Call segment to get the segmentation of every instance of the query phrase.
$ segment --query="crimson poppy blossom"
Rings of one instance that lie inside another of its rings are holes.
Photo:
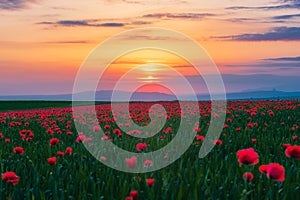
[[[248,123],[247,126],[248,128],[252,128],[254,125],[252,123]]]
[[[144,166],[147,167],[148,166],[152,166],[153,164],[152,160],[145,160],[144,162]]]
[[[100,161],[106,161],[108,159],[104,156],[100,156],[99,160],[100,158]]]
[[[94,126],[93,129],[94,132],[98,132],[102,129],[98,126]]]
[[[84,142],[86,139],[87,138],[83,135],[78,135],[76,139],[76,141],[77,143],[82,142]]]
[[[136,150],[139,151],[145,150],[147,146],[147,144],[145,143],[138,143],[136,146]]]
[[[24,149],[23,148],[18,146],[19,147],[15,147],[14,149],[14,153],[21,155],[25,154],[24,153]]]
[[[285,178],[285,171],[283,166],[279,164],[275,163],[271,163],[267,165],[262,165],[259,167],[259,171],[262,173],[264,173],[269,177],[267,178],[273,179],[277,181],[283,182]]]
[[[110,129],[110,125],[106,124],[104,127],[104,129]]]
[[[122,133],[121,132],[120,129],[115,129],[114,128],[113,133],[118,135]]]
[[[296,141],[298,137],[299,136],[294,135],[293,138],[294,141]]]
[[[216,145],[222,145],[222,141],[218,139],[219,140],[215,140],[214,143]]]
[[[134,199],[132,200],[137,200],[138,198],[138,191],[134,190],[130,192],[130,196]]]
[[[7,173],[3,173],[2,176],[2,180],[7,181],[5,182],[12,183],[14,185],[15,185],[19,182],[19,178],[16,174],[15,172],[5,172]]]
[[[70,131],[67,131],[66,133],[67,135],[71,135],[74,134]]]
[[[248,165],[251,164],[249,165],[254,165],[258,163],[259,162],[258,158],[258,154],[255,152],[253,148],[247,148],[249,149],[245,149],[237,151],[238,161],[240,165],[244,164]]]
[[[195,136],[197,140],[204,141],[205,137],[204,139],[204,136],[203,136],[196,134],[196,136]]]
[[[270,178],[281,182],[284,181],[285,177],[284,167],[276,163],[272,163],[268,165],[267,174],[268,177]]]
[[[146,179],[146,184],[147,182],[148,187],[152,187],[153,185],[155,180],[153,179]]]
[[[289,157],[295,158],[299,160],[300,160],[300,146],[288,146],[285,151],[286,156]]]
[[[51,138],[53,139],[50,139],[50,144],[51,146],[55,145],[59,143],[59,139],[55,138]]]
[[[136,157],[134,156],[130,158],[126,158],[126,162],[129,168],[133,168],[132,169],[136,167]]]
[[[47,162],[48,160],[48,164],[53,165],[57,164],[56,163],[56,159],[57,161],[56,157],[50,157],[52,158],[48,158]]]
[[[251,182],[252,181],[254,177],[252,173],[250,172],[245,172],[243,175],[243,179],[246,181]]]
[[[63,157],[64,156],[64,152],[58,151],[57,154],[58,157]]]
[[[262,173],[267,173],[267,171],[268,165],[262,165],[260,166],[259,167],[259,171]]]
[[[65,151],[66,155],[72,155],[72,149],[73,148],[69,147],[68,148],[67,147]]]

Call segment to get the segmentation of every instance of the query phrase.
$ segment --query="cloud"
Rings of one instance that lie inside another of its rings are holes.
[[[273,19],[278,20],[282,20],[295,18],[300,17],[300,14],[292,14],[290,15],[282,15],[273,17]]]
[[[211,37],[214,38],[225,39],[229,39],[237,41],[299,41],[300,39],[300,27],[278,27],[274,28],[270,31],[265,33],[249,34],[244,34],[228,36],[223,36]]]
[[[104,0],[104,2],[111,4],[133,4],[148,5],[152,5],[157,3],[164,4],[164,3],[167,4],[172,4],[170,3],[178,5],[179,4],[188,4],[189,2],[185,0],[174,0],[163,2],[165,1],[159,1],[155,0],[157,1],[150,0],[152,1],[146,0]]]
[[[171,66],[174,68],[194,68],[193,65],[174,65],[176,66]]]
[[[169,36],[150,35],[132,35],[128,36],[120,37],[121,40],[126,40],[124,41],[131,40],[142,40],[151,41],[149,40],[156,41],[179,41],[181,40],[182,42],[182,39],[177,37]]]
[[[17,10],[21,9],[28,8],[30,4],[38,3],[40,1],[38,0],[0,0],[0,10]]]
[[[287,57],[273,58],[268,58],[263,60],[276,61],[291,61],[295,62],[293,61],[298,62],[299,61],[300,63],[300,56],[298,57]],[[300,64],[299,65],[300,67]]]
[[[292,58],[292,57],[290,58],[269,58],[265,59],[255,62],[250,63],[232,64],[226,64],[222,66],[227,67],[249,67],[254,69],[255,68],[271,68],[275,69],[287,67],[297,69],[295,68],[300,68],[300,61],[299,57]],[[291,62],[292,61],[294,62]]]
[[[36,23],[39,24],[50,25],[67,26],[84,26],[101,27],[122,27],[126,25],[127,24],[116,22],[98,23],[96,22],[100,20],[63,20],[59,21],[53,22],[45,21]]]
[[[96,25],[97,26],[112,27],[122,27],[126,25],[123,23],[117,23],[111,22],[113,23],[104,23]]]
[[[148,14],[141,16],[144,18],[156,18],[163,19],[161,18],[170,19],[199,19],[210,16],[214,16],[214,14],[208,13],[155,13],[153,14]]]
[[[146,21],[134,21],[130,24],[135,25],[145,25],[152,24],[152,22]]]
[[[54,24],[53,22],[45,21],[36,23],[37,24],[45,25],[49,25]]]
[[[130,0],[104,0],[108,3],[115,4],[125,3],[126,4],[145,4],[143,3],[145,2],[141,1],[136,0],[138,1]]]
[[[300,4],[290,5],[292,4],[286,4],[286,5],[270,6],[261,6],[257,7],[247,6],[238,6],[228,7],[225,9],[236,10],[256,10],[254,9],[263,10],[269,10],[286,9],[292,9],[296,8],[296,9],[300,8]]]
[[[42,21],[35,24],[44,25],[63,26],[68,26],[73,27],[77,26],[96,27],[123,27],[128,25],[132,25],[136,26],[143,25],[151,24],[153,22],[144,21],[138,20],[140,21],[133,21],[129,20],[127,23],[119,22],[106,22],[106,20],[100,19],[90,19],[86,20],[68,20],[50,21]],[[109,19],[113,21],[118,20],[116,19]]]
[[[88,21],[82,20],[64,20],[56,22],[56,24],[67,26],[87,26],[89,25]]]
[[[228,7],[225,9],[236,10],[256,10],[254,9],[261,10],[272,10],[289,9],[300,9],[300,0],[279,0],[278,3],[279,3],[278,5],[264,6],[236,6]]]
[[[61,40],[59,41],[49,41],[43,42],[41,43],[48,44],[86,44],[91,42],[92,41],[84,40]]]
[[[230,18],[225,20],[231,22],[242,23],[252,21],[256,21],[256,19],[250,18]]]

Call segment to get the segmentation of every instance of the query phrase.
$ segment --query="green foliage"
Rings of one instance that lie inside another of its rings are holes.
[[[264,102],[254,101],[252,102],[229,102],[227,118],[233,120],[225,122],[229,127],[224,129],[220,138],[223,143],[215,146],[213,150],[203,159],[199,159],[198,155],[202,142],[196,140],[180,159],[167,167],[158,171],[144,174],[132,174],[117,171],[106,166],[89,154],[82,143],[76,141],[77,135],[72,118],[71,109],[51,109],[47,111],[40,111],[0,114],[0,132],[4,134],[0,141],[0,167],[1,173],[13,171],[21,178],[15,186],[2,180],[0,182],[0,199],[98,199],[124,199],[128,196],[130,191],[135,190],[139,191],[139,199],[157,199],[162,200],[175,199],[291,199],[300,196],[300,161],[295,159],[286,157],[283,144],[299,145],[300,139],[293,141],[293,136],[299,134],[300,113],[299,101],[292,101],[293,109],[283,101],[268,101]],[[258,169],[260,165],[267,164],[274,162],[279,163],[285,167],[285,182],[278,182],[270,179],[265,175],[260,173]],[[255,165],[239,165],[236,154],[237,150],[254,147],[259,156],[259,163]],[[165,145],[172,140],[171,134],[164,134],[160,132],[157,136],[142,141],[148,144],[146,152],[152,151]],[[31,109],[39,107],[58,107],[69,106],[69,103],[56,103],[48,102],[36,104],[32,101],[22,104],[12,103],[8,110]],[[115,144],[127,150],[134,151],[138,140],[134,140],[123,133],[124,137],[119,138],[115,135],[111,136]],[[73,154],[57,158],[57,165],[51,165],[47,164],[47,158],[57,156],[57,151],[63,151],[70,146],[73,150]],[[31,142],[21,139],[19,132],[24,129],[33,131],[34,136]],[[201,116],[200,124],[201,130],[198,134],[205,135],[210,116]],[[165,127],[172,127],[175,134],[179,121],[179,117],[174,115]],[[62,132],[51,135],[46,132],[54,120]],[[247,171],[252,172],[254,177],[252,182],[243,181],[242,174]],[[22,155],[16,155],[13,150],[15,146],[22,146],[26,152]],[[61,141],[56,145],[50,147],[49,140],[55,136]],[[155,178],[155,183],[150,189],[146,182],[146,178]],[[245,110],[251,110],[255,107],[258,107],[256,115],[251,117]],[[10,122],[21,122],[20,126],[10,127]],[[250,122],[258,125],[251,128],[246,127]],[[114,123],[110,123],[110,131],[117,127]],[[43,112],[47,112],[45,120],[40,118]],[[72,121],[70,129],[65,127],[68,121]],[[274,111],[274,116],[268,115],[268,110]],[[47,122],[48,127],[42,127],[42,122]],[[256,143],[251,142],[251,138],[257,138]],[[10,142],[6,143],[4,138],[10,138]],[[168,135],[163,140],[158,137]],[[203,103],[204,107],[208,107],[208,103]],[[65,134],[70,130],[72,135]],[[101,127],[108,123],[102,122]],[[239,109],[240,104],[245,107]],[[239,127],[240,131],[235,130]],[[28,125],[24,126],[27,121]]]

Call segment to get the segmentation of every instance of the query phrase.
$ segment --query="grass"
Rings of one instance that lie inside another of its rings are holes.
[[[125,199],[133,189],[139,192],[139,199],[196,199],[290,199],[300,196],[299,182],[300,178],[300,161],[295,159],[286,157],[282,144],[287,143],[294,145],[299,145],[299,139],[294,141],[292,136],[299,135],[300,115],[300,101],[233,101],[228,103],[227,124],[229,128],[224,128],[221,135],[222,145],[216,145],[206,158],[198,159],[198,153],[202,142],[195,140],[182,157],[169,166],[158,171],[140,174],[135,174],[120,172],[106,166],[90,155],[81,142],[76,142],[77,132],[72,121],[71,108],[58,108],[50,110],[44,110],[4,113],[0,114],[0,131],[4,135],[0,140],[0,152],[1,172],[14,171],[20,178],[19,183],[14,186],[4,181],[0,181],[0,199]],[[120,138],[112,132],[117,127],[115,123],[104,121],[111,116],[108,106],[104,104],[97,107],[101,127],[108,124],[111,138],[115,144],[127,150],[136,152],[136,144],[140,142],[147,142],[146,153],[160,148],[170,142],[176,134],[176,130],[179,125],[179,116],[173,115],[164,127],[173,127],[172,133],[163,134],[161,130],[156,136],[141,141],[128,136],[123,132],[123,137]],[[273,162],[281,164],[285,169],[285,182],[280,182],[269,179],[265,174],[261,174],[258,169],[260,165],[267,164]],[[25,104],[11,103],[8,110],[32,109],[56,107],[67,107],[69,102],[22,102]],[[236,154],[237,150],[254,147],[259,156],[259,163],[255,165],[238,165]],[[145,103],[135,103],[134,108],[134,119],[143,118],[140,123],[147,121],[146,108],[150,106]],[[202,102],[203,111],[209,116],[201,116],[200,125],[201,130],[198,134],[205,135],[210,117],[208,103]],[[57,151],[64,151],[68,147],[73,148],[73,154],[57,158],[57,164],[52,166],[47,163],[47,158],[56,156]],[[19,132],[24,129],[31,130],[34,134],[32,141],[28,142],[21,140]],[[254,178],[252,182],[243,181],[242,174],[247,171],[253,172]],[[169,115],[173,111],[180,109],[173,103],[164,103]],[[22,146],[26,152],[22,155],[16,155],[12,149],[17,146]],[[146,178],[155,178],[154,186],[149,188],[145,182]],[[53,136],[60,140],[58,145],[50,146],[49,141]],[[248,123],[258,124],[252,128],[247,128]],[[12,122],[20,122],[21,125],[10,126]],[[54,131],[53,135],[46,133],[50,128]],[[268,110],[274,111],[274,116],[268,115]],[[251,138],[257,138],[256,144],[251,142]],[[251,117],[251,112],[257,110],[255,115]],[[5,138],[11,138],[9,143],[5,142]],[[68,135],[66,131],[71,131],[73,135]],[[241,127],[241,131],[236,131],[237,127]],[[158,136],[167,136],[162,139]]]

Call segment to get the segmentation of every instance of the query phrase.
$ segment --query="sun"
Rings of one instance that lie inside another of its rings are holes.
[[[140,82],[149,83],[158,82],[159,77],[158,79],[158,77],[151,76],[153,75],[147,75],[149,76],[138,78],[142,81]]]
[[[148,64],[145,64],[141,66],[141,70],[145,71],[146,72],[157,72],[161,70],[158,65],[159,64],[146,63]]]

